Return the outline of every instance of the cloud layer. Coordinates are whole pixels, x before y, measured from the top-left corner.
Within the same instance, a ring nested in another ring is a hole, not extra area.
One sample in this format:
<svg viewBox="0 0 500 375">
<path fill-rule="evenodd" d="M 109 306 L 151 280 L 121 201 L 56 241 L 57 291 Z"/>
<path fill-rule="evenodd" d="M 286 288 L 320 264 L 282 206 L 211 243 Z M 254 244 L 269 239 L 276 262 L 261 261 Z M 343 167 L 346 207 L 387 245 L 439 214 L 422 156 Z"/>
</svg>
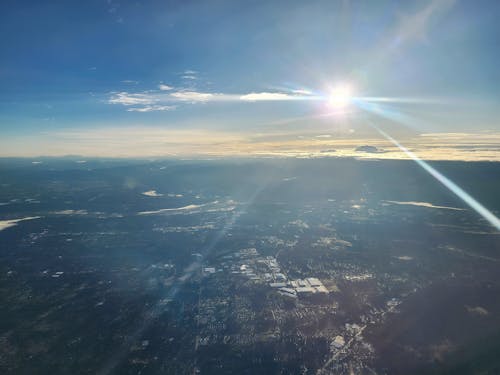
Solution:
<svg viewBox="0 0 500 375">
<path fill-rule="evenodd" d="M 407 155 L 394 145 L 385 139 L 373 137 L 356 137 L 347 135 L 315 133 L 274 133 L 235 132 L 212 129 L 169 129 L 157 127 L 112 127 L 108 128 L 70 129 L 43 133 L 29 137 L 23 137 L 22 141 L 25 146 L 22 150 L 15 146 L 20 140 L 7 137 L 0 139 L 0 156 L 55 156 L 72 155 L 114 157 L 294 157 L 312 158 L 317 157 L 353 157 L 365 159 L 409 159 Z M 418 135 L 404 140 L 405 146 L 422 158 L 429 160 L 500 161 L 500 133 L 441 133 Z M 383 152 L 371 153 L 364 151 L 367 145 Z"/>
</svg>

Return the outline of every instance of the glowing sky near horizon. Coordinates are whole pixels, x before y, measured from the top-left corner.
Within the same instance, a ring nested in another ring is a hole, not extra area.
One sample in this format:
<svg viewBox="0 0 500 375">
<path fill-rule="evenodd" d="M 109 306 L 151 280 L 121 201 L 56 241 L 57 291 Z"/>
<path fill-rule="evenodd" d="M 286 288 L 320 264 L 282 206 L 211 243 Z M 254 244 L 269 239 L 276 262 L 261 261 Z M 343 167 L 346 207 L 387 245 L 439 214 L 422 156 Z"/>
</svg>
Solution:
<svg viewBox="0 0 500 375">
<path fill-rule="evenodd" d="M 231 138 L 247 144 L 249 153 L 262 151 L 265 147 L 254 140 L 279 134 L 282 139 L 319 136 L 329 131 L 332 138 L 348 136 L 354 143 L 372 142 L 373 133 L 364 126 L 353 100 L 361 98 L 367 103 L 382 103 L 402 115 L 408 113 L 413 122 L 405 131 L 414 137 L 421 133 L 444 133 L 491 134 L 494 140 L 500 132 L 498 101 L 500 97 L 497 42 L 500 26 L 494 16 L 500 5 L 497 1 L 466 2 L 453 0 L 399 1 L 383 0 L 371 2 L 343 1 L 259 1 L 248 4 L 226 0 L 198 3 L 179 1 L 124 2 L 95 0 L 83 3 L 23 1 L 0 4 L 0 133 L 0 156 L 60 155 L 80 152 L 84 155 L 122 155 L 122 149 L 131 149 L 131 156 L 160 156 L 163 150 L 146 142 L 154 130 L 165 137 L 165 156 L 176 152 L 170 146 L 186 139 L 176 135 L 190 132 L 193 150 L 197 144 L 196 153 L 208 152 L 218 138 L 230 148 Z M 488 148 L 480 159 L 495 159 L 500 152 Z M 215 135 L 209 145 L 205 134 Z M 295 150 L 307 152 L 309 144 Z M 107 136 L 112 132 L 116 134 L 115 142 Z M 102 146 L 104 141 L 110 146 L 105 151 Z M 336 111 L 340 116 L 326 116 Z"/>
</svg>

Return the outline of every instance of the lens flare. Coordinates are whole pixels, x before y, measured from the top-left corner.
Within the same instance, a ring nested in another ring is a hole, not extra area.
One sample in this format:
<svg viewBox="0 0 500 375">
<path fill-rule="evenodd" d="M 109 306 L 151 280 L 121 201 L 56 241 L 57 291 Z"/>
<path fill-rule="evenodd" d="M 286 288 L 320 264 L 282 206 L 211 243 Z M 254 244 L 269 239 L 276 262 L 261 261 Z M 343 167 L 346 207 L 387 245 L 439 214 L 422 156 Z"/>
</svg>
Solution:
<svg viewBox="0 0 500 375">
<path fill-rule="evenodd" d="M 402 151 L 438 181 L 442 184 L 494 227 L 498 230 L 500 230 L 500 219 L 454 182 L 445 176 L 404 146 L 399 142 L 370 121 L 367 123 L 384 137 L 392 143 Z M 385 118 L 397 121 L 399 119 L 389 112 L 385 111 L 383 106 L 379 105 L 367 104 L 360 100 L 361 101 L 356 101 L 360 108 Z"/>
</svg>

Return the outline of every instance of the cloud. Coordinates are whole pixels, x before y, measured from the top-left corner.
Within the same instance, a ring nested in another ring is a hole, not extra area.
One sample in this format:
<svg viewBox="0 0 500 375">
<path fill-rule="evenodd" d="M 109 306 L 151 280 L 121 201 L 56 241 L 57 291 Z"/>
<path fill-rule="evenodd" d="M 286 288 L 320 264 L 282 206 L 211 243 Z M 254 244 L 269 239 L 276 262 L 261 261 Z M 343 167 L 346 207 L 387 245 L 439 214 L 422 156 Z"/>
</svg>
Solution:
<svg viewBox="0 0 500 375">
<path fill-rule="evenodd" d="M 161 111 L 168 111 L 175 110 L 177 107 L 173 105 L 147 105 L 149 106 L 141 107 L 132 107 L 127 109 L 128 112 L 142 112 Z"/>
<path fill-rule="evenodd" d="M 292 93 L 302 95 L 312 95 L 313 93 L 314 92 L 304 89 L 295 89 L 297 90 L 292 90 Z"/>
<path fill-rule="evenodd" d="M 495 133 L 488 131 L 478 133 L 442 132 L 428 133 L 424 133 L 420 134 L 421 137 L 425 137 L 429 140 L 440 141 L 446 141 L 463 142 L 475 144 L 481 144 L 485 142 L 489 143 L 494 142 L 500 142 L 500 133 Z"/>
<path fill-rule="evenodd" d="M 108 104 L 118 104 L 130 107 L 135 106 L 126 110 L 132 112 L 168 111 L 176 108 L 175 102 L 183 102 L 190 103 L 205 102 L 220 99 L 230 100 L 231 96 L 218 93 L 213 93 L 193 91 L 172 91 L 175 89 L 167 85 L 159 84 L 160 91 L 149 91 L 140 93 L 118 92 L 113 92 L 108 100 Z M 171 91 L 165 94 L 164 91 Z"/>
<path fill-rule="evenodd" d="M 174 89 L 173 87 L 165 84 L 159 84 L 158 87 L 160 90 L 165 91 L 169 91 Z"/>
<path fill-rule="evenodd" d="M 193 91 L 180 91 L 170 94 L 170 97 L 175 99 L 177 100 L 191 102 L 205 102 L 211 100 L 213 100 L 219 94 L 199 92 Z"/>
<path fill-rule="evenodd" d="M 37 134 L 29 138 L 25 137 L 17 138 L 19 140 L 10 139 L 8 143 L 4 138 L 0 138 L 0 155 L 21 153 L 18 142 L 24 142 L 23 154 L 28 150 L 31 155 L 44 155 L 59 156 L 72 154 L 85 156 L 122 157 L 152 157 L 209 155 L 221 152 L 231 152 L 232 146 L 240 143 L 242 139 L 240 135 L 211 129 L 194 128 L 190 129 L 171 129 L 162 127 L 128 126 L 80 129 L 69 129 L 49 132 L 42 134 Z"/>
<path fill-rule="evenodd" d="M 22 136 L 6 136 L 0 138 L 0 156 L 13 156 L 36 157 L 41 155 L 52 156 L 73 155 L 111 157 L 164 157 L 168 156 L 189 157 L 227 157 L 232 156 L 255 157 L 293 157 L 310 158 L 330 156 L 341 157 L 354 157 L 360 159 L 409 159 L 408 155 L 391 143 L 379 137 L 361 136 L 355 138 L 332 134 L 330 138 L 316 138 L 323 132 L 311 133 L 303 133 L 301 138 L 297 132 L 265 133 L 257 137 L 253 130 L 211 128 L 207 124 L 203 124 L 204 128 L 190 128 L 186 129 L 142 126 L 130 127 L 115 127 L 61 130 Z M 404 139 L 404 145 L 425 160 L 499 161 L 500 161 L 500 147 L 472 151 L 463 147 L 468 138 L 473 143 L 475 138 L 470 134 L 463 139 L 448 139 L 417 136 Z M 383 153 L 358 152 L 354 149 L 361 144 L 384 150 Z M 495 143 L 500 146 L 500 133 L 489 133 L 490 143 Z M 487 134 L 480 135 L 486 138 Z"/>
<path fill-rule="evenodd" d="M 301 89 L 285 92 L 280 91 L 272 92 L 253 92 L 241 94 L 232 94 L 212 92 L 200 92 L 195 89 L 177 88 L 166 84 L 160 83 L 156 89 L 134 93 L 125 91 L 117 92 L 112 92 L 108 100 L 108 104 L 117 104 L 129 107 L 126 111 L 133 112 L 168 111 L 176 108 L 175 104 L 180 102 L 193 104 L 214 101 L 236 102 L 241 101 L 249 102 L 264 101 L 310 100 L 321 100 L 321 97 L 313 96 L 310 91 Z M 193 80 L 195 77 L 196 71 L 184 71 L 191 73 Z M 131 83 L 136 81 L 122 81 Z"/>
<path fill-rule="evenodd" d="M 151 96 L 147 94 L 139 93 L 134 94 L 126 92 L 121 92 L 117 93 L 113 93 L 107 103 L 114 104 L 119 104 L 127 106 L 136 105 L 150 105 L 154 103 L 155 99 Z"/>
<path fill-rule="evenodd" d="M 185 70 L 182 74 L 181 72 L 181 77 L 182 79 L 193 80 L 197 80 L 198 78 L 198 73 L 197 71 L 188 69 L 189 70 Z"/>
<path fill-rule="evenodd" d="M 254 92 L 240 96 L 240 100 L 247 101 L 275 101 L 292 100 L 296 98 L 295 96 L 284 93 L 272 92 L 263 92 L 257 93 Z"/>
</svg>

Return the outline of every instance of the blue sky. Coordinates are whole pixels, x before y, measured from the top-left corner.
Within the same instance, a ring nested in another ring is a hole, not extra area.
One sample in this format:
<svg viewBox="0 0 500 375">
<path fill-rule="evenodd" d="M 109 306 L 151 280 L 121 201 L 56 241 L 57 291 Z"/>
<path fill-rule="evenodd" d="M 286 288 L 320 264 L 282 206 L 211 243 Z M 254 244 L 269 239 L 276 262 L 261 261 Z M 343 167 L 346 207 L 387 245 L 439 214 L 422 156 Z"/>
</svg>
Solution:
<svg viewBox="0 0 500 375">
<path fill-rule="evenodd" d="M 215 136 L 250 140 L 267 135 L 281 139 L 325 133 L 355 135 L 361 139 L 373 136 L 362 123 L 366 113 L 352 105 L 347 115 L 325 118 L 329 93 L 335 85 L 346 82 L 353 87 L 353 96 L 366 97 L 412 99 L 411 103 L 392 102 L 390 106 L 412 120 L 392 127 L 411 128 L 411 134 L 435 132 L 444 133 L 500 132 L 498 119 L 500 26 L 496 19 L 500 6 L 497 1 L 431 0 L 427 1 L 128 1 L 3 1 L 0 10 L 0 130 L 3 134 L 3 153 L 28 154 L 69 154 L 77 138 L 86 135 L 85 154 L 100 154 L 89 142 L 104 133 L 131 132 L 137 138 L 142 128 L 148 138 L 156 130 L 173 142 L 182 134 L 187 138 L 206 133 Z M 382 125 L 391 119 L 379 118 Z"/>
</svg>

